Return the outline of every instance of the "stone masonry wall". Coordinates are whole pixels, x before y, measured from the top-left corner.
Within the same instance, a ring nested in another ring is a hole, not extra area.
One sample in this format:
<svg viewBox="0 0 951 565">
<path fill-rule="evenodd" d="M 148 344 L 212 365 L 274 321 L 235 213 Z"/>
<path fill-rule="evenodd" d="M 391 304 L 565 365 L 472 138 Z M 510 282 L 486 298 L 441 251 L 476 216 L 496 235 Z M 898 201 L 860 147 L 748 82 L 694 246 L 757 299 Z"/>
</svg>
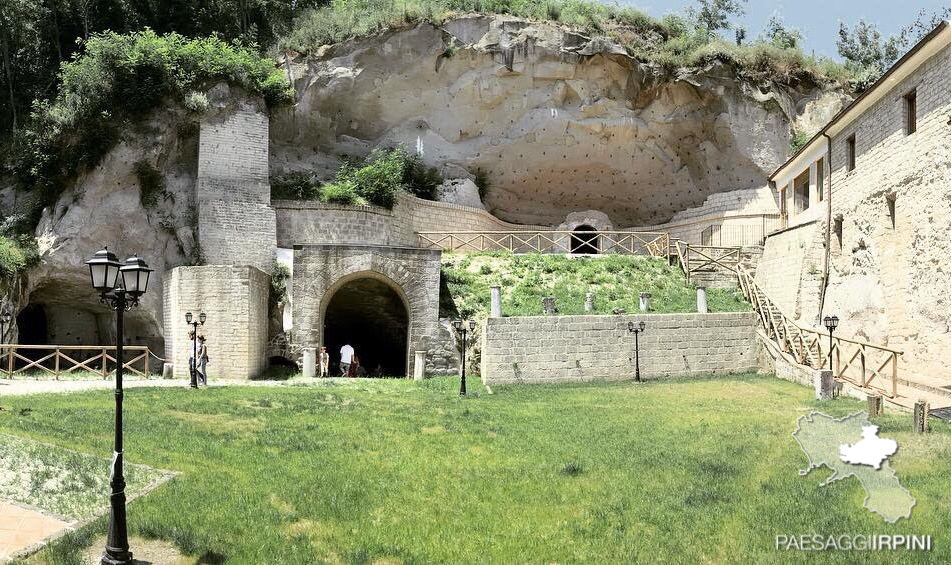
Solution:
<svg viewBox="0 0 951 565">
<path fill-rule="evenodd" d="M 208 315 L 206 324 L 199 327 L 199 332 L 206 336 L 210 361 L 208 367 L 209 379 L 223 378 L 238 379 L 256 376 L 266 368 L 267 326 L 267 301 L 270 277 L 259 269 L 249 266 L 184 266 L 172 269 L 164 281 L 166 342 L 165 359 L 174 364 L 174 378 L 189 378 L 188 361 L 191 343 L 187 336 L 191 327 L 185 323 L 185 313 L 191 311 L 196 318 L 201 311 Z"/>
<path fill-rule="evenodd" d="M 842 217 L 842 237 L 832 234 L 830 279 L 824 313 L 837 314 L 841 321 L 837 331 L 844 337 L 856 337 L 904 350 L 899 370 L 951 379 L 947 361 L 951 343 L 951 281 L 947 266 L 951 251 L 951 138 L 951 48 L 946 48 L 934 55 L 853 123 L 833 139 L 832 174 L 832 217 Z M 917 104 L 917 130 L 912 134 L 905 133 L 905 95 L 915 89 Z M 846 139 L 855 134 L 856 146 L 856 168 L 848 172 L 846 165 Z M 889 198 L 894 201 L 894 222 L 890 213 Z"/>
<path fill-rule="evenodd" d="M 824 235 L 824 223 L 809 222 L 770 235 L 766 240 L 763 254 L 757 265 L 755 280 L 767 295 L 786 315 L 796 319 L 803 318 L 814 324 L 818 309 L 817 288 L 821 282 L 824 257 L 822 253 L 822 239 Z M 804 289 L 808 289 L 809 296 L 803 297 Z"/>
<path fill-rule="evenodd" d="M 641 378 L 656 378 L 681 375 L 751 371 L 757 368 L 754 313 L 712 313 L 708 314 L 653 314 L 634 316 L 552 316 L 491 318 L 486 321 L 481 363 L 483 381 L 488 384 L 507 383 L 534 383 L 604 379 L 632 379 L 634 374 L 634 335 L 628 331 L 628 322 L 646 321 L 646 331 L 639 336 Z"/>
<path fill-rule="evenodd" d="M 414 351 L 429 349 L 430 341 L 441 334 L 439 324 L 439 298 L 440 252 L 436 250 L 365 245 L 301 245 L 294 248 L 293 306 L 294 342 L 296 348 L 321 346 L 325 311 L 333 295 L 343 284 L 364 277 L 375 278 L 387 283 L 402 296 L 408 309 L 409 319 L 406 375 L 413 375 Z"/>
<path fill-rule="evenodd" d="M 198 222 L 198 237 L 203 263 L 208 264 L 238 265 L 251 264 L 269 273 L 276 257 L 276 215 L 270 204 L 270 190 L 268 178 L 268 116 L 259 103 L 243 102 L 234 107 L 229 107 L 211 114 L 202 121 L 200 130 L 198 174 L 196 185 Z"/>
</svg>

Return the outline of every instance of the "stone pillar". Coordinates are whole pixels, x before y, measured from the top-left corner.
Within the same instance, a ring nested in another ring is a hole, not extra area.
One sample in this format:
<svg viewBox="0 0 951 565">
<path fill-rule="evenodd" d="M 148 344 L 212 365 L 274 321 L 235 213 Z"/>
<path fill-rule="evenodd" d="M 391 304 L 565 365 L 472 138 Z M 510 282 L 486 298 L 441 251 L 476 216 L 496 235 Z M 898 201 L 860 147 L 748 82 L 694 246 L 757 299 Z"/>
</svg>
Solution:
<svg viewBox="0 0 951 565">
<path fill-rule="evenodd" d="M 928 418 L 929 404 L 924 400 L 918 400 L 914 406 L 914 433 L 924 433 L 928 431 Z"/>
<path fill-rule="evenodd" d="M 163 379 L 173 379 L 173 370 L 174 368 L 172 363 L 163 363 L 163 367 L 162 376 Z"/>
<path fill-rule="evenodd" d="M 831 370 L 821 369 L 814 372 L 814 382 L 816 398 L 818 400 L 828 400 L 832 398 L 833 386 L 833 375 Z"/>
<path fill-rule="evenodd" d="M 879 394 L 872 394 L 867 397 L 868 414 L 869 418 L 881 416 L 883 412 L 883 397 Z"/>
<path fill-rule="evenodd" d="M 650 310 L 651 294 L 649 293 L 640 293 L 639 300 L 639 308 L 641 312 L 647 312 Z"/>
<path fill-rule="evenodd" d="M 414 368 L 414 372 L 413 377 L 415 381 L 420 381 L 425 379 L 426 350 L 419 350 L 415 351 Z"/>
<path fill-rule="evenodd" d="M 316 348 L 303 348 L 303 365 L 302 369 L 304 378 L 312 378 L 316 377 L 316 363 L 317 359 L 316 352 Z"/>
<path fill-rule="evenodd" d="M 502 317 L 501 306 L 501 293 L 499 285 L 490 287 L 491 298 L 491 302 L 490 317 L 494 318 L 498 318 Z"/>
<path fill-rule="evenodd" d="M 706 288 L 701 286 L 697 288 L 697 309 L 698 313 L 704 314 L 708 313 L 708 309 L 706 293 Z"/>
<path fill-rule="evenodd" d="M 543 305 L 543 310 L 544 314 L 556 314 L 557 310 L 554 297 L 546 297 L 542 299 Z"/>
<path fill-rule="evenodd" d="M 587 314 L 593 312 L 595 308 L 594 298 L 594 294 L 591 292 L 587 292 L 585 298 L 584 310 Z"/>
</svg>

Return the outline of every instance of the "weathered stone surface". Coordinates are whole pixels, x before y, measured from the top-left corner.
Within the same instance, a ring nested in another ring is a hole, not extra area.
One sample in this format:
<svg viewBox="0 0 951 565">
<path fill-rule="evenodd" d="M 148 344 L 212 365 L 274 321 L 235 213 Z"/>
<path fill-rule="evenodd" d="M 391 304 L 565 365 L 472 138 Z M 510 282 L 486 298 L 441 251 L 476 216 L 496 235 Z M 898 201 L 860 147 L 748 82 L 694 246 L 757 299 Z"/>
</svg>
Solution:
<svg viewBox="0 0 951 565">
<path fill-rule="evenodd" d="M 312 58 L 290 62 L 299 103 L 273 117 L 271 125 L 272 172 L 314 168 L 326 178 L 332 176 L 341 155 L 365 155 L 372 147 L 397 143 L 420 150 L 427 162 L 445 169 L 488 172 L 491 183 L 485 207 L 504 220 L 528 224 L 558 225 L 568 212 L 592 209 L 606 212 L 615 226 L 660 224 L 716 192 L 764 186 L 766 174 L 787 157 L 790 125 L 803 94 L 774 89 L 765 94 L 735 76 L 727 65 L 673 77 L 630 58 L 610 41 L 576 35 L 555 24 L 519 21 L 512 18 L 474 16 L 446 22 L 442 28 L 426 24 L 328 47 Z M 450 42 L 456 46 L 451 57 L 445 56 Z"/>
</svg>

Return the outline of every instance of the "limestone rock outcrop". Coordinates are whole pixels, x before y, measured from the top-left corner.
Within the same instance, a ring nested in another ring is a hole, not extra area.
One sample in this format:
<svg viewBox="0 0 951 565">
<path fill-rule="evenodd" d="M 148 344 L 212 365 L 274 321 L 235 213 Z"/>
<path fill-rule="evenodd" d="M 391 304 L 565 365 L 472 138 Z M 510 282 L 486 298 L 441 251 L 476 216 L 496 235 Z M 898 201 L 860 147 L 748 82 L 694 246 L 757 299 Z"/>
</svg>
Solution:
<svg viewBox="0 0 951 565">
<path fill-rule="evenodd" d="M 470 16 L 448 21 L 440 27 L 427 23 L 326 47 L 310 58 L 288 56 L 285 63 L 296 87 L 296 105 L 271 117 L 272 175 L 305 168 L 329 179 L 344 156 L 361 157 L 377 146 L 398 144 L 420 151 L 428 163 L 442 168 L 450 179 L 462 171 L 483 170 L 491 181 L 485 208 L 503 220 L 527 224 L 558 225 L 570 211 L 604 210 L 617 228 L 664 223 L 680 210 L 700 205 L 711 193 L 764 186 L 766 176 L 787 157 L 792 122 L 809 100 L 820 98 L 821 88 L 803 92 L 773 84 L 754 85 L 739 77 L 731 65 L 714 63 L 703 69 L 672 74 L 629 57 L 621 46 L 605 38 L 587 37 L 557 24 L 525 21 L 505 16 Z"/>
</svg>

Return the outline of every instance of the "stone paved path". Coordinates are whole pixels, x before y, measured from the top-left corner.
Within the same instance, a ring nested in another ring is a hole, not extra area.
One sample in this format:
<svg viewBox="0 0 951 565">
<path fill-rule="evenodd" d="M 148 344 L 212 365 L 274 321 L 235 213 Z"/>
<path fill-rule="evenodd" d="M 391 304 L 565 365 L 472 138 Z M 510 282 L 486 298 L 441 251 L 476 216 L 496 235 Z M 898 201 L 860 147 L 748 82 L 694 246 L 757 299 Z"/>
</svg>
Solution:
<svg viewBox="0 0 951 565">
<path fill-rule="evenodd" d="M 0 501 L 0 563 L 15 553 L 27 548 L 66 528 L 69 524 L 60 520 L 49 517 L 32 510 Z"/>
</svg>

